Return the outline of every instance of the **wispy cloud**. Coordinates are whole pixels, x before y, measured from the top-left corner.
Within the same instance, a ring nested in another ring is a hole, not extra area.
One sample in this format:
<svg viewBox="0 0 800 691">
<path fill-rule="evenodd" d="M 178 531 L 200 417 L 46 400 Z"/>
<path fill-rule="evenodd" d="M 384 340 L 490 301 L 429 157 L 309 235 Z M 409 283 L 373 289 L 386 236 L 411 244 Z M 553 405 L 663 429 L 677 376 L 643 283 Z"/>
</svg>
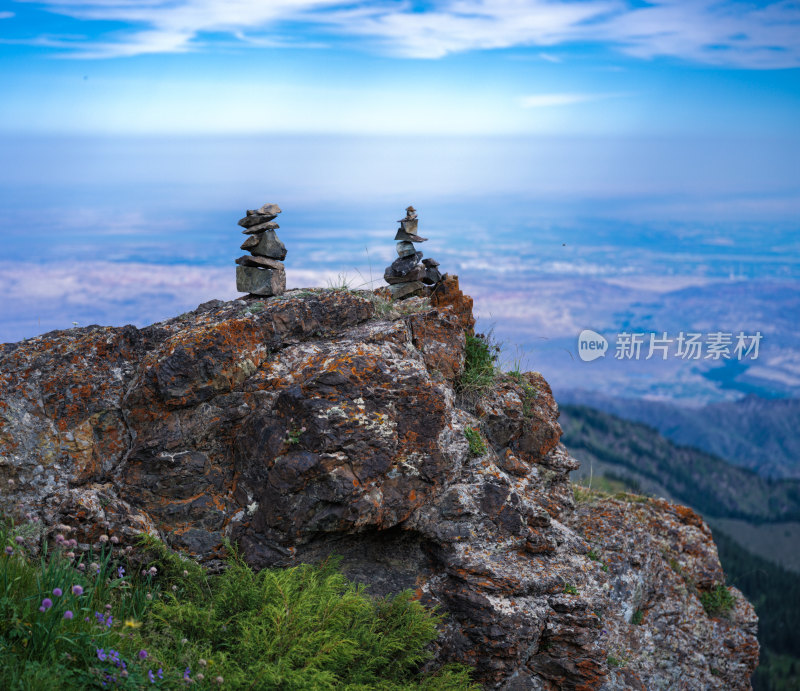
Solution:
<svg viewBox="0 0 800 691">
<path fill-rule="evenodd" d="M 547 53 L 542 52 L 538 54 L 538 57 L 543 60 L 548 62 L 557 64 L 562 62 L 562 59 L 557 56 Z"/>
<path fill-rule="evenodd" d="M 4 12 L 0 12 L 0 19 L 7 19 L 11 18 L 15 16 L 15 13 L 6 11 L 2 11 Z"/>
<path fill-rule="evenodd" d="M 619 94 L 607 93 L 608 94 L 600 93 L 595 94 L 589 93 L 548 93 L 524 96 L 521 100 L 521 105 L 525 108 L 542 108 L 571 105 L 607 99 L 619 96 Z"/>
<path fill-rule="evenodd" d="M 382 51 L 406 58 L 437 58 L 460 52 L 518 47 L 546 48 L 574 43 L 603 43 L 641 60 L 664 56 L 708 64 L 755 68 L 800 67 L 800 3 L 784 0 L 756 4 L 734 0 L 655 0 L 642 6 L 623 0 L 438 0 L 423 10 L 409 2 L 386 0 L 356 3 L 337 0 L 135 0 L 44 0 L 43 6 L 53 12 L 88 21 L 114 21 L 128 23 L 132 30 L 91 41 L 77 41 L 72 48 L 74 57 L 109 57 L 185 51 L 204 47 L 204 35 L 226 33 L 252 45 L 254 41 L 246 38 L 250 32 L 257 32 L 265 46 L 293 44 L 286 36 L 285 23 L 290 22 L 300 44 L 308 43 L 302 27 L 312 33 L 327 32 L 331 37 L 356 36 Z M 547 52 L 539 54 L 543 60 L 559 60 Z"/>
</svg>

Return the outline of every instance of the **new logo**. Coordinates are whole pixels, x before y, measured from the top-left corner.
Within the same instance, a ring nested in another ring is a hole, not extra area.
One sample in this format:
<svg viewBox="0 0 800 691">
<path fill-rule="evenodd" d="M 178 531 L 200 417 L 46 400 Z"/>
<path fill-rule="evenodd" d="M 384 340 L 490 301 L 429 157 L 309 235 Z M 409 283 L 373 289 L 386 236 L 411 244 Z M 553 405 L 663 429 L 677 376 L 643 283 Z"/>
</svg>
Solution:
<svg viewBox="0 0 800 691">
<path fill-rule="evenodd" d="M 579 334 L 578 341 L 578 353 L 581 360 L 588 362 L 592 361 L 600 357 L 604 357 L 608 347 L 608 342 L 604 336 L 592 330 L 585 329 Z"/>
</svg>

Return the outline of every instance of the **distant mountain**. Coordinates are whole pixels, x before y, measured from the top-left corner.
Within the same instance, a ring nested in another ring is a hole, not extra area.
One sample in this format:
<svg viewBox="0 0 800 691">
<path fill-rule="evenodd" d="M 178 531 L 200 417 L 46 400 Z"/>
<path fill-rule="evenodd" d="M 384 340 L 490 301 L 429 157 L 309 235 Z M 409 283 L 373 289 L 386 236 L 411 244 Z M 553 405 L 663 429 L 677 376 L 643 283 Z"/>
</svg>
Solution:
<svg viewBox="0 0 800 691">
<path fill-rule="evenodd" d="M 733 466 L 717 456 L 698 449 L 674 444 L 655 429 L 646 425 L 629 421 L 587 406 L 562 405 L 560 422 L 564 430 L 563 440 L 572 454 L 583 463 L 579 474 L 585 478 L 592 474 L 621 479 L 626 485 L 645 492 L 661 495 L 691 506 L 707 516 L 743 519 L 755 523 L 800 520 L 800 480 L 767 480 L 749 469 Z"/>
<path fill-rule="evenodd" d="M 590 406 L 623 418 L 644 423 L 656 429 L 669 439 L 679 444 L 692 446 L 723 458 L 737 465 L 753 470 L 767 478 L 800 478 L 800 399 L 769 399 L 751 395 L 734 402 L 709 404 L 701 408 L 689 408 L 670 403 L 608 396 L 600 393 L 577 390 L 557 391 L 557 399 L 562 403 Z"/>
</svg>

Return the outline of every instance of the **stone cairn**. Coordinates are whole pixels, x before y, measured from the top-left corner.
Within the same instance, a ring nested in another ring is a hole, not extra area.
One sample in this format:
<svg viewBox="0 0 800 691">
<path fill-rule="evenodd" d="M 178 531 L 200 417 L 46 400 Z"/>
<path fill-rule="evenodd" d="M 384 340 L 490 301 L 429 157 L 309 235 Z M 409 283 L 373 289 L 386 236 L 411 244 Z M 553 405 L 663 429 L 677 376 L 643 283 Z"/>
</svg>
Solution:
<svg viewBox="0 0 800 691">
<path fill-rule="evenodd" d="M 263 296 L 275 296 L 283 294 L 286 284 L 285 267 L 281 260 L 285 258 L 287 251 L 275 232 L 279 227 L 273 220 L 282 212 L 277 204 L 266 204 L 256 210 L 247 210 L 246 216 L 237 222 L 244 228 L 243 233 L 248 236 L 239 249 L 250 251 L 250 255 L 245 255 L 237 258 L 236 282 L 238 291 Z"/>
<path fill-rule="evenodd" d="M 414 243 L 424 242 L 428 239 L 417 235 L 418 223 L 417 213 L 412 205 L 406 208 L 406 218 L 399 220 L 400 226 L 395 237 L 398 257 L 385 271 L 384 278 L 389 285 L 392 298 L 397 300 L 415 295 L 429 295 L 442 278 L 438 268 L 439 262 L 434 259 L 422 259 L 423 253 L 415 248 Z"/>
</svg>

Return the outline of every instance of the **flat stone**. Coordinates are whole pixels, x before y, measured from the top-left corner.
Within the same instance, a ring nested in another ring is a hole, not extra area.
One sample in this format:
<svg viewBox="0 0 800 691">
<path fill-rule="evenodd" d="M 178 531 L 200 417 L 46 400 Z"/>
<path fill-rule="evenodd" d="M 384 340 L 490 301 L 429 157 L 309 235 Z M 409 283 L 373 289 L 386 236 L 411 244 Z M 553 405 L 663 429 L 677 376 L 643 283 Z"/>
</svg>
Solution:
<svg viewBox="0 0 800 691">
<path fill-rule="evenodd" d="M 251 215 L 248 215 L 238 221 L 238 225 L 247 228 L 271 221 L 278 216 L 275 214 L 255 214 Z M 249 210 L 247 214 L 250 214 Z"/>
<path fill-rule="evenodd" d="M 242 231 L 243 234 L 252 234 L 262 232 L 269 230 L 275 230 L 280 227 L 277 223 L 273 222 L 266 222 L 268 223 L 263 223 L 247 228 Z"/>
<path fill-rule="evenodd" d="M 398 256 L 405 257 L 413 254 L 417 251 L 414 246 L 411 242 L 399 242 L 396 247 Z"/>
<path fill-rule="evenodd" d="M 425 266 L 430 267 L 437 267 L 441 264 L 438 261 L 432 258 L 427 258 L 422 260 L 422 262 Z"/>
<path fill-rule="evenodd" d="M 399 276 L 391 275 L 389 267 L 385 272 L 384 277 L 385 281 L 390 284 L 394 284 L 405 283 L 422 280 L 426 277 L 428 269 L 422 265 L 417 265 L 404 274 Z"/>
<path fill-rule="evenodd" d="M 263 257 L 268 257 L 273 259 L 282 260 L 286 257 L 287 251 L 285 246 L 279 239 L 274 230 L 269 230 L 258 234 L 250 235 L 246 241 L 241 245 L 241 249 L 249 250 L 251 254 Z"/>
<path fill-rule="evenodd" d="M 425 276 L 421 279 L 424 283 L 429 285 L 433 285 L 437 283 L 442 280 L 442 276 L 437 267 L 426 266 L 424 265 L 421 267 L 425 269 Z"/>
<path fill-rule="evenodd" d="M 424 242 L 429 239 L 414 234 L 406 233 L 402 228 L 398 230 L 394 239 L 402 242 L 406 241 L 411 242 Z"/>
<path fill-rule="evenodd" d="M 423 255 L 422 252 L 416 251 L 413 255 L 409 255 L 404 257 L 400 257 L 393 262 L 388 268 L 387 266 L 385 273 L 395 277 L 404 275 L 418 264 Z"/>
<path fill-rule="evenodd" d="M 283 212 L 277 204 L 266 204 L 255 210 L 247 210 L 247 216 L 256 215 L 277 215 Z"/>
<path fill-rule="evenodd" d="M 240 249 L 245 250 L 250 250 L 258 245 L 261 234 L 257 235 L 249 235 L 245 240 L 240 247 Z"/>
<path fill-rule="evenodd" d="M 245 266 L 236 266 L 236 282 L 238 291 L 265 296 L 281 295 L 285 290 L 286 278 L 284 269 L 274 269 Z"/>
<path fill-rule="evenodd" d="M 391 290 L 392 299 L 398 300 L 412 295 L 420 291 L 424 290 L 425 286 L 420 282 L 417 281 L 409 283 L 403 283 L 389 286 L 390 292 Z"/>
<path fill-rule="evenodd" d="M 236 259 L 236 263 L 242 266 L 255 267 L 260 267 L 279 270 L 283 271 L 285 269 L 284 264 L 274 259 L 260 256 L 245 255 Z"/>
<path fill-rule="evenodd" d="M 418 218 L 413 218 L 409 219 L 407 218 L 399 221 L 402 230 L 409 234 L 416 234 L 418 229 Z"/>
</svg>

